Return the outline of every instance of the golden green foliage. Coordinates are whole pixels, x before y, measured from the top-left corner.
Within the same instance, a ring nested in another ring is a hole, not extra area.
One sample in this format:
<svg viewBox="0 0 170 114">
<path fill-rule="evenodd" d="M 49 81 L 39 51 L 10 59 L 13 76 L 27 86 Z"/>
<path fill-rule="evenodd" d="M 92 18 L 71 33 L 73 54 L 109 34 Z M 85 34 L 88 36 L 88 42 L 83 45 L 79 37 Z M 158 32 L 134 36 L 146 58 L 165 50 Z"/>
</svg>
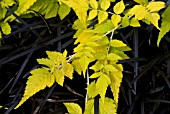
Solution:
<svg viewBox="0 0 170 114">
<path fill-rule="evenodd" d="M 73 68 L 71 64 L 66 60 L 66 52 L 65 52 L 62 54 L 58 52 L 53 52 L 47 51 L 48 58 L 38 59 L 37 58 L 38 63 L 47 66 L 41 68 L 35 69 L 31 71 L 31 75 L 28 79 L 27 84 L 23 97 L 20 102 L 16 107 L 17 108 L 21 105 L 29 98 L 33 95 L 46 87 L 51 87 L 56 81 L 59 85 L 63 86 L 64 80 L 64 76 L 66 76 L 71 79 L 73 78 Z"/>
<path fill-rule="evenodd" d="M 80 106 L 78 104 L 74 103 L 64 103 L 64 104 L 66 107 L 69 113 L 70 114 L 82 114 L 82 110 Z"/>
<path fill-rule="evenodd" d="M 169 15 L 170 10 L 169 6 L 162 16 L 163 17 L 162 22 L 161 28 L 159 28 L 158 23 L 160 16 L 158 12 L 165 7 L 165 3 L 160 1 L 154 1 L 148 2 L 148 0 L 134 0 L 137 4 L 127 10 L 126 5 L 123 0 L 116 2 L 114 6 L 112 7 L 111 3 L 117 0 L 29 0 L 17 0 L 15 3 L 14 0 L 1 0 L 0 5 L 0 19 L 5 18 L 7 10 L 4 8 L 15 5 L 18 5 L 18 8 L 14 11 L 17 15 L 21 16 L 25 14 L 35 13 L 34 11 L 38 12 L 43 15 L 47 19 L 54 17 L 58 14 L 61 19 L 65 18 L 69 13 L 72 8 L 76 14 L 78 18 L 74 23 L 72 28 L 76 30 L 74 37 L 76 39 L 74 43 L 76 46 L 74 49 L 74 55 L 67 57 L 69 59 L 66 59 L 67 54 L 66 50 L 63 54 L 58 52 L 53 52 L 47 51 L 48 58 L 37 59 L 38 63 L 46 67 L 36 69 L 31 71 L 31 75 L 28 79 L 26 88 L 23 97 L 19 103 L 16 108 L 17 108 L 29 98 L 41 90 L 47 87 L 51 87 L 55 82 L 62 86 L 63 86 L 65 75 L 71 79 L 73 78 L 73 71 L 76 71 L 79 75 L 83 74 L 86 78 L 87 70 L 88 69 L 94 70 L 90 77 L 92 81 L 87 88 L 88 101 L 86 105 L 85 114 L 93 114 L 94 104 L 94 97 L 100 94 L 100 108 L 100 114 L 115 114 L 117 109 L 119 94 L 119 88 L 121 85 L 123 74 L 122 75 L 123 68 L 121 64 L 117 64 L 118 60 L 126 59 L 129 57 L 123 52 L 131 50 L 127 45 L 114 36 L 115 32 L 119 29 L 122 29 L 128 26 L 136 27 L 140 27 L 140 20 L 148 24 L 153 24 L 157 29 L 161 30 L 159 36 L 158 40 L 158 44 L 163 36 L 170 30 L 169 25 Z M 12 30 L 7 22 L 12 21 L 16 18 L 10 14 L 5 20 L 5 22 L 1 22 L 0 24 L 3 34 L 9 34 Z M 69 114 L 81 114 L 82 110 L 78 104 L 70 103 L 64 103 L 68 110 Z M 105 97 L 106 91 L 109 86 L 113 94 L 114 100 Z M 87 29 L 87 25 L 88 25 L 97 20 L 97 24 Z M 112 12 L 108 12 L 108 8 L 112 8 Z"/>
<path fill-rule="evenodd" d="M 158 11 L 164 8 L 165 7 L 165 3 L 164 2 L 160 2 L 154 1 L 146 5 L 141 5 L 143 4 L 139 5 L 135 5 L 132 9 L 131 7 L 130 11 L 126 14 L 132 16 L 134 15 L 135 17 L 135 19 L 140 20 L 144 20 L 148 21 L 153 24 L 156 28 L 160 30 L 159 26 L 158 25 L 158 21 L 160 18 L 160 14 L 159 16 Z"/>
<path fill-rule="evenodd" d="M 162 20 L 161 27 L 161 31 L 159 33 L 157 44 L 159 47 L 159 44 L 164 35 L 168 32 L 169 32 L 170 28 L 170 20 L 169 22 L 170 16 L 170 6 L 169 6 L 162 15 Z"/>
<path fill-rule="evenodd" d="M 99 107 L 99 113 L 102 114 L 116 114 L 117 107 L 113 99 L 107 98 L 105 98 L 103 103 L 101 99 L 99 99 L 99 105 L 100 109 Z M 84 114 L 94 114 L 94 99 L 92 99 L 88 101 L 86 105 Z"/>
</svg>

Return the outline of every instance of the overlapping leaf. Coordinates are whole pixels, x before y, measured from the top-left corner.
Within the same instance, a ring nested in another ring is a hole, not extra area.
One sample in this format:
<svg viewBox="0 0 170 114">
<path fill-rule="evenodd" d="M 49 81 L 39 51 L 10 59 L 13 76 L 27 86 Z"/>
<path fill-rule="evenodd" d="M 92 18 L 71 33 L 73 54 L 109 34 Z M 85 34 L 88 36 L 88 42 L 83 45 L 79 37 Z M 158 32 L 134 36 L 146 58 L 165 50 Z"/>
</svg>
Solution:
<svg viewBox="0 0 170 114">
<path fill-rule="evenodd" d="M 74 103 L 64 103 L 64 104 L 66 107 L 69 113 L 70 114 L 82 114 L 82 110 L 80 106 L 78 104 Z"/>
<path fill-rule="evenodd" d="M 54 79 L 53 75 L 50 74 L 48 70 L 49 69 L 43 68 L 38 68 L 40 69 L 36 69 L 32 71 L 31 72 L 32 75 L 28 78 L 27 85 L 25 89 L 24 95 L 23 96 L 21 100 L 17 106 L 15 107 L 17 108 L 22 105 L 25 101 L 36 93 L 40 91 L 41 90 L 43 90 L 46 86 L 51 87 L 54 83 Z"/>
<path fill-rule="evenodd" d="M 66 76 L 70 78 L 71 79 L 73 78 L 72 73 L 73 75 L 73 69 L 72 65 L 67 62 L 65 58 L 67 52 L 65 50 L 64 54 L 62 54 L 58 52 L 53 52 L 47 51 L 48 58 L 44 59 L 38 59 L 39 64 L 45 65 L 46 67 L 36 69 L 31 71 L 31 75 L 28 79 L 27 84 L 24 95 L 23 96 L 20 102 L 16 107 L 17 108 L 25 102 L 25 101 L 36 93 L 43 89 L 47 86 L 47 87 L 51 87 L 54 83 L 55 82 L 56 82 L 60 85 L 63 86 L 64 80 L 64 76 Z"/>
<path fill-rule="evenodd" d="M 161 32 L 160 30 L 157 42 L 158 47 L 159 45 L 159 44 L 164 35 L 168 32 L 169 32 L 170 28 L 170 20 L 169 22 L 170 16 L 170 7 L 169 5 L 162 15 L 162 19 L 161 28 Z"/>
</svg>

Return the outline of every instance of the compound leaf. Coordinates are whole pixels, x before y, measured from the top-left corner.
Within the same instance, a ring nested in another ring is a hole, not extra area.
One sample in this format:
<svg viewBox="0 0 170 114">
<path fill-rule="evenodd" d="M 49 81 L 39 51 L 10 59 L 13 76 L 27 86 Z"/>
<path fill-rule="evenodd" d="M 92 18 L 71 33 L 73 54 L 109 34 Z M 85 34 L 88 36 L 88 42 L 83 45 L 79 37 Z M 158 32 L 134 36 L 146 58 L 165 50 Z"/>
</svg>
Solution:
<svg viewBox="0 0 170 114">
<path fill-rule="evenodd" d="M 144 6 L 140 5 L 135 5 L 134 7 L 130 9 L 130 11 L 126 14 L 131 15 L 135 15 L 135 18 L 139 20 L 141 20 L 145 18 L 148 14 L 149 13 Z"/>
<path fill-rule="evenodd" d="M 41 90 L 43 90 L 46 86 L 51 87 L 54 83 L 54 77 L 49 73 L 48 69 L 44 68 L 39 68 L 37 69 L 36 69 L 32 71 L 31 72 L 32 75 L 28 78 L 27 85 L 23 96 L 21 100 L 17 106 L 14 108 L 17 108 L 22 105 L 25 101 L 36 93 L 40 91 Z"/>
</svg>

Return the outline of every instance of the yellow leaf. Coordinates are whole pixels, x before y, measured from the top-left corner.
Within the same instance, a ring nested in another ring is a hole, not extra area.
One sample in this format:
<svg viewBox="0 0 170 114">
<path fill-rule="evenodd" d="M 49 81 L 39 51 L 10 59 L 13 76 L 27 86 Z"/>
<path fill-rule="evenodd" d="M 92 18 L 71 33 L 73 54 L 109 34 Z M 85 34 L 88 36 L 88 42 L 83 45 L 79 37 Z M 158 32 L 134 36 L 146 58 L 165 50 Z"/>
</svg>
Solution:
<svg viewBox="0 0 170 114">
<path fill-rule="evenodd" d="M 73 60 L 72 64 L 73 66 L 75 71 L 80 75 L 81 75 L 82 70 L 81 65 L 79 61 L 79 59 L 74 59 L 76 60 Z"/>
<path fill-rule="evenodd" d="M 62 3 L 63 4 L 59 5 L 58 13 L 61 20 L 65 18 L 69 13 L 70 11 L 70 6 L 69 8 L 66 4 Z M 53 10 L 54 10 L 54 9 L 53 8 Z"/>
<path fill-rule="evenodd" d="M 107 57 L 107 60 L 121 60 L 122 58 L 118 55 L 114 53 L 109 53 Z"/>
<path fill-rule="evenodd" d="M 74 103 L 64 103 L 64 104 L 66 107 L 69 113 L 70 114 L 82 114 L 82 110 L 80 106 L 78 104 Z"/>
<path fill-rule="evenodd" d="M 131 48 L 127 46 L 122 46 L 124 47 L 115 47 L 117 48 L 113 47 L 116 49 L 122 51 L 128 51 L 133 50 Z"/>
<path fill-rule="evenodd" d="M 136 2 L 142 5 L 147 5 L 148 4 L 148 0 L 133 0 Z"/>
<path fill-rule="evenodd" d="M 95 0 L 90 0 L 90 5 L 93 9 L 97 9 L 98 7 L 98 2 Z"/>
<path fill-rule="evenodd" d="M 142 21 L 149 25 L 150 25 L 150 21 L 146 19 L 143 19 Z"/>
<path fill-rule="evenodd" d="M 116 113 L 117 111 L 117 105 L 116 105 L 114 100 L 109 98 L 105 98 L 103 103 L 102 99 L 99 99 L 99 110 L 100 114 L 118 114 Z"/>
<path fill-rule="evenodd" d="M 116 72 L 115 72 L 110 75 L 109 75 L 111 82 L 110 86 L 114 97 L 114 99 L 117 105 L 118 103 L 119 94 L 119 90 L 122 80 L 122 76 L 123 78 L 122 72 L 118 71 Z"/>
<path fill-rule="evenodd" d="M 93 32 L 98 33 L 105 33 L 113 29 L 114 28 L 113 24 L 111 20 L 108 20 L 100 24 L 97 24 L 94 29 Z"/>
<path fill-rule="evenodd" d="M 75 57 L 81 58 L 82 56 L 86 56 L 90 59 L 93 59 L 94 57 L 92 53 L 87 51 L 81 51 L 83 52 L 76 53 Z"/>
<path fill-rule="evenodd" d="M 63 53 L 63 56 L 66 57 L 67 57 L 67 53 L 68 53 L 66 49 L 65 49 Z"/>
<path fill-rule="evenodd" d="M 13 5 L 17 3 L 13 0 L 1 0 L 1 6 L 4 7 L 8 7 Z"/>
<path fill-rule="evenodd" d="M 64 75 L 71 79 L 73 78 L 73 66 L 70 64 L 66 62 L 66 64 L 65 62 L 62 66 L 62 70 L 64 74 Z"/>
<path fill-rule="evenodd" d="M 97 96 L 98 94 L 98 90 L 97 90 L 95 81 L 94 81 L 90 83 L 87 88 L 87 93 L 89 98 L 93 98 Z"/>
<path fill-rule="evenodd" d="M 139 20 L 141 20 L 145 18 L 149 13 L 144 6 L 140 5 L 135 5 L 134 7 L 130 9 L 130 11 L 126 14 L 131 15 L 135 15 L 135 18 Z"/>
<path fill-rule="evenodd" d="M 130 26 L 136 27 L 140 27 L 141 26 L 139 22 L 136 18 L 132 18 L 130 21 Z"/>
<path fill-rule="evenodd" d="M 28 10 L 37 0 L 19 0 L 19 6 L 16 12 L 16 14 L 20 15 L 24 12 Z"/>
<path fill-rule="evenodd" d="M 100 72 L 96 72 L 94 73 L 89 77 L 92 78 L 98 78 L 99 77 L 104 73 Z"/>
<path fill-rule="evenodd" d="M 85 112 L 82 114 L 94 114 L 94 99 L 92 99 L 88 100 L 88 102 L 86 104 L 85 108 Z"/>
<path fill-rule="evenodd" d="M 0 25 L 2 32 L 6 35 L 10 34 L 11 32 L 11 28 L 8 22 L 1 22 Z"/>
<path fill-rule="evenodd" d="M 97 41 L 96 42 L 101 46 L 108 45 L 109 43 L 108 37 L 106 36 L 101 39 Z"/>
<path fill-rule="evenodd" d="M 121 23 L 123 28 L 127 27 L 127 25 L 128 27 L 130 23 L 129 20 L 128 16 L 124 16 L 122 19 L 122 22 Z"/>
<path fill-rule="evenodd" d="M 93 47 L 97 54 L 98 53 L 101 52 L 99 53 L 103 53 L 107 54 L 108 45 L 100 45 L 102 46 L 94 47 Z"/>
<path fill-rule="evenodd" d="M 100 24 L 108 18 L 108 13 L 105 11 L 99 11 L 98 16 L 98 20 L 99 24 Z"/>
<path fill-rule="evenodd" d="M 114 24 L 115 28 L 121 20 L 121 16 L 116 14 L 113 14 L 111 18 L 112 22 Z"/>
<path fill-rule="evenodd" d="M 162 19 L 161 22 L 162 20 L 161 27 L 161 32 L 160 30 L 157 42 L 157 46 L 159 46 L 159 44 L 164 35 L 168 32 L 169 32 L 170 28 L 170 20 L 169 22 L 170 16 L 170 6 L 168 6 L 162 15 Z"/>
<path fill-rule="evenodd" d="M 125 9 L 125 5 L 123 1 L 124 0 L 119 1 L 121 2 L 116 3 L 116 4 L 113 9 L 116 14 L 120 14 L 123 13 L 124 9 Z"/>
<path fill-rule="evenodd" d="M 116 64 L 116 62 L 111 61 L 110 64 L 111 64 L 118 70 L 122 72 L 123 71 L 123 67 L 122 64 Z M 112 62 L 113 62 L 113 63 L 112 64 Z"/>
<path fill-rule="evenodd" d="M 146 7 L 150 12 L 155 12 L 160 10 L 164 8 L 165 6 L 165 2 L 157 1 L 152 1 L 154 2 L 150 2 Z"/>
<path fill-rule="evenodd" d="M 160 15 L 157 13 L 149 13 L 146 17 L 146 19 L 150 21 L 159 31 L 160 29 L 158 25 L 158 20 L 160 19 Z"/>
<path fill-rule="evenodd" d="M 90 46 L 93 47 L 100 46 L 98 43 L 94 42 L 88 42 L 87 41 L 86 46 Z"/>
<path fill-rule="evenodd" d="M 96 83 L 96 88 L 98 91 L 98 92 L 100 95 L 102 102 L 104 102 L 104 100 L 107 88 L 111 82 L 109 77 L 107 75 L 103 74 L 104 75 L 101 75 L 98 79 Z"/>
<path fill-rule="evenodd" d="M 119 40 L 114 39 L 114 40 L 111 41 L 110 44 L 112 47 L 121 47 L 126 46 L 126 44 Z"/>
<path fill-rule="evenodd" d="M 101 52 L 96 53 L 94 54 L 94 58 L 98 60 L 104 60 L 106 58 L 106 54 Z"/>
<path fill-rule="evenodd" d="M 114 53 L 121 57 L 123 59 L 128 59 L 129 58 L 123 51 L 117 50 L 114 48 L 110 50 L 110 53 Z"/>
<path fill-rule="evenodd" d="M 16 105 L 15 109 L 22 105 L 25 101 L 36 93 L 43 89 L 47 86 L 49 87 L 53 85 L 54 83 L 54 79 L 48 71 L 48 69 L 43 68 L 40 68 L 36 69 L 32 71 L 31 72 L 32 75 L 28 78 L 27 85 L 25 89 L 24 95 L 23 96 L 21 100 L 17 106 Z"/>
<path fill-rule="evenodd" d="M 92 69 L 96 72 L 104 68 L 104 65 L 102 64 L 98 61 L 91 67 L 89 68 Z"/>
<path fill-rule="evenodd" d="M 98 11 L 94 9 L 95 10 L 91 10 L 89 13 L 88 21 L 89 20 L 90 20 L 94 19 L 97 15 Z"/>
<path fill-rule="evenodd" d="M 2 38 L 2 34 L 0 30 L 0 38 Z"/>
<path fill-rule="evenodd" d="M 57 13 L 58 13 L 59 5 L 58 3 L 55 3 L 55 0 L 52 1 L 54 2 L 50 4 L 46 7 L 45 12 L 45 19 L 50 19 L 48 18 L 56 17 Z"/>
<path fill-rule="evenodd" d="M 76 52 L 75 56 L 73 57 L 80 58 L 83 56 L 88 56 L 90 58 L 94 58 L 92 54 L 93 53 L 95 53 L 95 51 L 92 47 L 88 47 L 78 46 L 74 49 L 74 52 Z M 90 51 L 90 49 L 91 49 L 91 50 Z"/>
<path fill-rule="evenodd" d="M 95 33 L 87 31 L 83 31 L 78 37 L 74 43 L 75 44 L 79 43 L 80 41 L 80 43 L 87 42 Z"/>
<path fill-rule="evenodd" d="M 59 1 L 64 3 L 70 7 L 72 7 L 78 17 L 79 18 L 81 23 L 82 23 L 85 28 L 87 24 L 86 22 L 87 12 L 89 8 L 89 5 L 87 0 L 59 0 Z"/>
<path fill-rule="evenodd" d="M 55 69 L 53 73 L 54 76 L 56 81 L 59 85 L 63 86 L 64 80 L 64 74 L 63 70 Z"/>
<path fill-rule="evenodd" d="M 100 5 L 101 9 L 103 9 L 105 12 L 110 6 L 110 0 L 102 0 Z"/>
<path fill-rule="evenodd" d="M 84 26 L 81 22 L 80 19 L 76 19 L 78 20 L 74 21 L 74 23 L 72 27 L 73 29 L 78 30 L 76 33 L 77 36 L 79 36 L 77 34 L 80 33 L 85 29 L 87 28 L 85 27 Z M 74 34 L 74 37 L 75 38 L 78 38 L 76 37 L 75 36 Z M 77 32 L 78 32 L 79 33 L 77 33 Z"/>
<path fill-rule="evenodd" d="M 42 65 L 44 65 L 52 69 L 52 66 L 53 68 L 55 64 L 53 63 L 54 62 L 46 58 L 41 58 L 43 59 L 37 59 L 37 62 Z"/>
<path fill-rule="evenodd" d="M 84 56 L 79 59 L 79 60 L 83 73 L 83 74 L 85 78 L 85 74 L 87 69 L 90 62 L 90 59 L 86 56 Z"/>
<path fill-rule="evenodd" d="M 4 18 L 6 14 L 7 11 L 4 7 L 3 9 L 0 5 L 0 12 L 1 16 L 0 14 L 0 19 Z"/>
<path fill-rule="evenodd" d="M 63 56 L 64 55 L 59 52 L 51 51 L 46 51 L 47 54 L 49 59 L 54 62 L 55 65 L 56 63 L 56 66 L 59 66 L 61 63 L 66 61 L 66 58 Z"/>
<path fill-rule="evenodd" d="M 112 65 L 108 64 L 104 66 L 104 68 L 105 72 L 109 75 L 110 72 L 114 72 L 119 71 Z"/>
</svg>

